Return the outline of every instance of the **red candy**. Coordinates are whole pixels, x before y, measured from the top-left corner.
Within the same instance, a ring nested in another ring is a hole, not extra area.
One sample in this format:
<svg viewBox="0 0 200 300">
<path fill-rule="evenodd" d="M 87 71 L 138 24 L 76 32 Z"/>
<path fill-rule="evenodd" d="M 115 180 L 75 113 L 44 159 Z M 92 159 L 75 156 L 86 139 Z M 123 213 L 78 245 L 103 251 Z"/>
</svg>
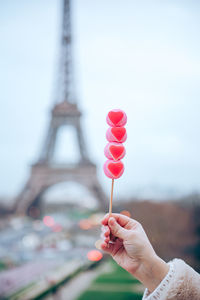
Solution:
<svg viewBox="0 0 200 300">
<path fill-rule="evenodd" d="M 125 155 L 126 151 L 125 148 L 122 143 L 118 143 L 114 142 L 112 143 L 108 143 L 105 148 L 104 151 L 105 156 L 109 159 L 112 159 L 116 161 L 122 159 Z"/>
<path fill-rule="evenodd" d="M 111 160 L 107 160 L 104 165 L 104 171 L 106 176 L 110 178 L 115 179 L 120 178 L 124 171 L 124 166 L 121 160 L 117 161 Z"/>
<path fill-rule="evenodd" d="M 127 119 L 126 113 L 121 110 L 117 109 L 114 109 L 109 112 L 106 118 L 107 123 L 112 127 L 109 127 L 106 133 L 106 137 L 109 142 L 106 146 L 104 150 L 104 154 L 109 159 L 105 162 L 103 167 L 105 175 L 113 180 L 119 178 L 123 174 L 124 170 L 124 166 L 121 160 L 125 155 L 126 151 L 125 148 L 122 143 L 126 141 L 127 137 L 126 129 L 122 126 L 126 125 Z"/>
<path fill-rule="evenodd" d="M 106 137 L 109 142 L 117 142 L 122 143 L 126 141 L 127 137 L 126 129 L 123 127 L 109 127 L 106 133 Z"/>
<path fill-rule="evenodd" d="M 106 119 L 108 124 L 108 125 L 116 127 L 124 126 L 125 125 L 127 121 L 127 117 L 125 112 L 121 110 L 117 109 L 113 109 L 115 110 L 111 110 L 108 114 Z"/>
</svg>

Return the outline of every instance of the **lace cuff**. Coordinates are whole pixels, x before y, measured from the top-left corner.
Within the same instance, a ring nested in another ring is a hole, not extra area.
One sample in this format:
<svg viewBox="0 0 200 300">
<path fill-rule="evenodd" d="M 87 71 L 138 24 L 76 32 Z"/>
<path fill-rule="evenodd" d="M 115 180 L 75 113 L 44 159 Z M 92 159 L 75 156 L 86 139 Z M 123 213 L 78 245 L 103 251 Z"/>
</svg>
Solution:
<svg viewBox="0 0 200 300">
<path fill-rule="evenodd" d="M 151 293 L 149 293 L 148 289 L 145 289 L 145 291 L 142 300 L 159 300 L 163 299 L 163 294 L 165 294 L 168 289 L 170 284 L 172 281 L 174 274 L 174 270 L 175 270 L 173 262 L 169 262 L 170 268 L 167 274 L 155 290 Z"/>
</svg>

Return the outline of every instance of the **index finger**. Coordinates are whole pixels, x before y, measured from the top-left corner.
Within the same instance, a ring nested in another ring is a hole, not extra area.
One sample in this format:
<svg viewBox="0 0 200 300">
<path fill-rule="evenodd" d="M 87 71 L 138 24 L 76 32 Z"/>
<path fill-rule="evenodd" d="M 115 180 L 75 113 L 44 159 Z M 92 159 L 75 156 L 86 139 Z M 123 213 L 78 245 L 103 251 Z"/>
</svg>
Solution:
<svg viewBox="0 0 200 300">
<path fill-rule="evenodd" d="M 136 221 L 124 215 L 120 214 L 113 213 L 111 214 L 113 215 L 109 216 L 109 214 L 106 214 L 103 219 L 102 221 L 102 225 L 108 225 L 108 221 L 110 217 L 112 217 L 114 217 L 120 226 L 124 227 L 129 224 L 135 224 L 136 222 Z"/>
</svg>

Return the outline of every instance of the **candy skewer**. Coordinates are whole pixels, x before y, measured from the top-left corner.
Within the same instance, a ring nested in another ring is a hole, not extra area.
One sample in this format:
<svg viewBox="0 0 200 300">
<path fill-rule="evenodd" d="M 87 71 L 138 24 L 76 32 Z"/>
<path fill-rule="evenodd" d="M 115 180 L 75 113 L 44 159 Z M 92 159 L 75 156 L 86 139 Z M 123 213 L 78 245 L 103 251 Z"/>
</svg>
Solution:
<svg viewBox="0 0 200 300">
<path fill-rule="evenodd" d="M 112 214 L 112 205 L 113 197 L 114 183 L 114 179 L 112 179 L 111 190 L 111 194 L 109 206 L 109 216 L 113 215 Z"/>
<path fill-rule="evenodd" d="M 106 117 L 107 124 L 111 127 L 106 131 L 106 138 L 109 142 L 104 149 L 104 153 L 108 160 L 104 164 L 103 169 L 106 176 L 112 179 L 111 189 L 111 193 L 109 205 L 109 218 L 112 214 L 112 205 L 113 197 L 114 183 L 114 179 L 120 178 L 124 171 L 124 165 L 121 159 L 125 156 L 126 150 L 122 143 L 125 142 L 127 137 L 126 130 L 124 127 L 127 121 L 126 113 L 119 109 L 114 109 L 109 112 Z"/>
</svg>

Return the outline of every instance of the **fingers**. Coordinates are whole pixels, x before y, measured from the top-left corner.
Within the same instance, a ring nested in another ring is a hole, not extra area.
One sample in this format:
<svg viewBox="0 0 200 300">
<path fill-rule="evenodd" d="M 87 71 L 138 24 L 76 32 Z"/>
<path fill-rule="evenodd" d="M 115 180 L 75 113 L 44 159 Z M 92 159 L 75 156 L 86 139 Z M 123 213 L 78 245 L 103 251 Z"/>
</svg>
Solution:
<svg viewBox="0 0 200 300">
<path fill-rule="evenodd" d="M 107 226 L 102 226 L 101 229 L 101 235 L 100 236 L 102 240 L 103 241 L 107 243 L 110 241 L 110 228 Z"/>
<path fill-rule="evenodd" d="M 105 237 L 105 236 L 102 232 L 100 236 L 100 237 L 102 241 L 106 242 L 107 244 L 110 240 L 110 239 L 109 235 L 108 237 Z"/>
<path fill-rule="evenodd" d="M 124 239 L 126 238 L 127 234 L 127 230 L 122 227 L 129 223 L 131 219 L 126 216 L 118 214 L 112 214 L 112 217 L 109 218 L 109 215 L 106 215 L 103 220 L 102 223 L 104 226 L 102 226 L 102 230 L 103 232 L 101 236 L 101 237 L 105 242 L 109 242 L 110 238 L 110 234 L 112 234 L 112 236 L 117 237 L 123 240 Z"/>
<path fill-rule="evenodd" d="M 113 245 L 111 244 L 109 244 L 110 238 L 110 228 L 107 226 L 102 226 L 101 229 L 102 233 L 101 231 L 101 237 L 102 241 L 101 245 L 101 249 L 106 252 L 110 254 L 112 253 L 113 249 Z"/>
<path fill-rule="evenodd" d="M 111 217 L 108 221 L 108 224 L 111 232 L 114 236 L 119 238 L 123 240 L 127 237 L 128 232 L 129 231 L 123 228 L 123 227 L 119 225 L 115 218 Z"/>
<path fill-rule="evenodd" d="M 101 229 L 102 233 L 106 236 L 109 236 L 110 234 L 110 228 L 107 226 L 102 226 Z"/>
<path fill-rule="evenodd" d="M 118 225 L 114 218 L 114 223 L 113 225 L 112 222 L 113 217 L 109 223 L 109 226 L 102 226 L 101 229 L 102 232 L 101 235 L 102 242 L 101 240 L 100 246 L 101 250 L 102 250 L 113 256 L 113 255 L 116 251 L 123 243 L 123 239 L 119 238 L 116 238 L 118 234 L 116 231 L 115 227 L 115 223 L 121 228 L 119 224 Z M 116 235 L 112 234 L 110 227 L 115 228 L 112 230 L 116 233 L 114 234 Z M 128 231 L 126 230 L 122 228 L 122 231 Z M 119 230 L 118 232 L 120 233 Z M 110 224 L 111 223 L 111 226 Z M 123 236 L 124 238 L 124 235 Z"/>
<path fill-rule="evenodd" d="M 102 250 L 110 254 L 112 254 L 114 248 L 114 244 L 110 244 L 105 242 L 102 242 L 101 247 Z"/>
<path fill-rule="evenodd" d="M 127 227 L 128 225 L 132 226 L 136 224 L 137 222 L 133 219 L 130 218 L 126 216 L 125 215 L 112 213 L 112 217 L 115 218 L 118 223 L 123 227 Z M 102 221 L 102 225 L 108 225 L 108 221 L 110 217 L 109 214 L 106 214 L 103 219 Z"/>
</svg>

